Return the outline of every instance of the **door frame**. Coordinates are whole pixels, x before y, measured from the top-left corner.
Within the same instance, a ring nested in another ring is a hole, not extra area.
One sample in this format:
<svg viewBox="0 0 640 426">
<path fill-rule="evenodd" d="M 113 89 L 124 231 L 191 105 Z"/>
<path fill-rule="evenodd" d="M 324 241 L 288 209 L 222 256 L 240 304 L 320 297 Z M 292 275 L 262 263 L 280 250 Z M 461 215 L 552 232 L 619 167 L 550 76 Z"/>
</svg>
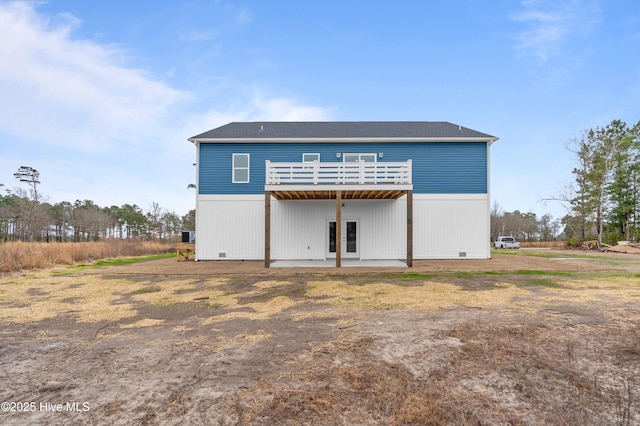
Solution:
<svg viewBox="0 0 640 426">
<path fill-rule="evenodd" d="M 361 229 L 359 217 L 348 217 L 346 218 L 342 217 L 342 235 L 345 240 L 341 243 L 342 253 L 341 259 L 360 259 L 360 235 Z M 356 222 L 356 252 L 347 253 L 346 232 L 346 222 Z M 336 253 L 330 253 L 330 222 L 336 222 L 336 217 L 333 218 L 326 218 L 325 223 L 325 228 L 324 232 L 325 236 L 325 259 L 336 259 Z"/>
</svg>

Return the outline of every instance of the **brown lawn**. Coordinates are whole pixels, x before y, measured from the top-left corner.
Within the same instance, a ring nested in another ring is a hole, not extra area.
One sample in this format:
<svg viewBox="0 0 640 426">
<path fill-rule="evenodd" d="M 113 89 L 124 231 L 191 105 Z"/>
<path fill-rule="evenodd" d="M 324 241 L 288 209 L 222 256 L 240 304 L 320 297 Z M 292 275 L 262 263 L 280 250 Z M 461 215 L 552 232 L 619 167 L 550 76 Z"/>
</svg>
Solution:
<svg viewBox="0 0 640 426">
<path fill-rule="evenodd" d="M 2 410 L 0 424 L 92 424 L 353 425 L 603 424 L 632 425 L 640 421 L 640 255 L 557 250 L 496 251 L 492 260 L 416 261 L 414 268 L 264 269 L 261 262 L 178 262 L 168 259 L 95 269 L 61 268 L 0 276 L 0 374 Z"/>
</svg>

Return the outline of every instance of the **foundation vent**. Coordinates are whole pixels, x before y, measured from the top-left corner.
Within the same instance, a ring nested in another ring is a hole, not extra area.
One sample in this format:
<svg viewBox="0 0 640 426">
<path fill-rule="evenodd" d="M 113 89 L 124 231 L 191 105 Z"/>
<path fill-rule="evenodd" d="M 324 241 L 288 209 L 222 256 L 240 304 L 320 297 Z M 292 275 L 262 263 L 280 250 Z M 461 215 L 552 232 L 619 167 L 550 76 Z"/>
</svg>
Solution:
<svg viewBox="0 0 640 426">
<path fill-rule="evenodd" d="M 225 252 L 219 252 L 218 257 L 221 258 L 225 258 L 227 257 L 227 253 Z"/>
<path fill-rule="evenodd" d="M 467 253 L 465 252 L 459 252 L 459 257 L 466 257 Z"/>
</svg>

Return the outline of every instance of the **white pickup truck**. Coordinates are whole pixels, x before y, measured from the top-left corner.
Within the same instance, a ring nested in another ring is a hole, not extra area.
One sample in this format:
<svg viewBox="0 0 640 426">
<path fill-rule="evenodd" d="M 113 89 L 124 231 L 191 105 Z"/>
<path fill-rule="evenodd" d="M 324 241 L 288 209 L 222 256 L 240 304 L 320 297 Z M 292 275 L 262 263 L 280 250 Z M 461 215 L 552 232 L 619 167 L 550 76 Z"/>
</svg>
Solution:
<svg viewBox="0 0 640 426">
<path fill-rule="evenodd" d="M 494 248 L 499 249 L 519 249 L 520 247 L 520 243 L 515 240 L 512 236 L 500 236 L 502 237 L 498 237 L 496 241 L 494 241 Z"/>
</svg>

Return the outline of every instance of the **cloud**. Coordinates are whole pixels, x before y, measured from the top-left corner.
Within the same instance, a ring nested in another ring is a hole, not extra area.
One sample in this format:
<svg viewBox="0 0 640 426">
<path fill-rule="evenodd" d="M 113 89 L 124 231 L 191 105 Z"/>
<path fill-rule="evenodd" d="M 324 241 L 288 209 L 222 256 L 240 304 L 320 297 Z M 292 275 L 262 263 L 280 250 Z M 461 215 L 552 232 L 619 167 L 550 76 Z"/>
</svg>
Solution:
<svg viewBox="0 0 640 426">
<path fill-rule="evenodd" d="M 183 41 L 209 42 L 218 38 L 220 36 L 216 32 L 212 31 L 195 30 L 191 30 L 186 33 L 179 36 L 180 40 Z"/>
<path fill-rule="evenodd" d="M 188 137 L 234 121 L 325 121 L 331 119 L 332 111 L 327 108 L 301 104 L 300 102 L 292 98 L 284 97 L 265 97 L 260 90 L 254 88 L 252 96 L 236 105 L 223 110 L 217 109 L 212 109 L 193 116 L 185 126 L 191 133 Z"/>
<path fill-rule="evenodd" d="M 587 0 L 569 0 L 565 1 L 545 0 L 522 0 L 521 5 L 523 10 L 510 18 L 514 21 L 523 23 L 525 29 L 517 36 L 518 41 L 517 48 L 526 55 L 530 55 L 543 62 L 561 54 L 566 43 L 574 37 L 583 36 L 587 34 L 595 23 L 599 20 L 599 1 Z"/>
<path fill-rule="evenodd" d="M 241 82 L 231 77 L 207 75 L 220 83 L 213 88 L 201 85 L 191 92 L 177 89 L 157 76 L 152 75 L 132 60 L 136 56 L 124 47 L 80 38 L 76 31 L 83 25 L 82 20 L 68 13 L 48 16 L 38 12 L 36 2 L 4 2 L 0 1 L 0 165 L 0 182 L 11 188 L 16 182 L 12 174 L 20 165 L 28 165 L 40 170 L 43 181 L 43 190 L 53 203 L 78 199 L 90 199 L 102 205 L 131 203 L 146 206 L 158 201 L 163 207 L 183 213 L 193 207 L 193 192 L 185 189 L 193 180 L 195 153 L 186 138 L 231 121 L 274 120 L 325 120 L 331 115 L 328 109 L 307 104 L 292 97 L 269 93 L 252 82 Z M 216 38 L 220 28 L 211 28 L 210 32 L 192 33 L 191 39 Z M 242 8 L 236 13 L 238 21 L 250 23 L 250 13 Z"/>
<path fill-rule="evenodd" d="M 155 139 L 156 144 L 161 144 L 164 135 L 170 140 L 190 123 L 199 123 L 206 130 L 231 120 L 323 120 L 329 116 L 327 109 L 301 104 L 295 99 L 278 96 L 267 97 L 249 83 L 241 83 L 229 80 L 225 81 L 225 99 L 236 99 L 236 104 L 197 113 L 197 102 L 204 98 L 209 105 L 222 103 L 216 97 L 223 91 L 218 88 L 216 94 L 199 93 L 198 97 L 190 93 L 178 90 L 150 75 L 143 69 L 126 64 L 130 54 L 120 47 L 74 38 L 74 30 L 83 24 L 79 19 L 70 14 L 47 17 L 38 14 L 31 3 L 21 2 L 0 3 L 0 57 L 9 59 L 0 62 L 0 133 L 29 143 L 65 147 L 87 152 L 105 152 L 130 145 L 140 146 L 146 140 Z M 244 9 L 237 10 L 238 19 L 248 20 L 249 12 Z M 216 31 L 192 35 L 196 38 L 205 38 Z"/>
<path fill-rule="evenodd" d="M 322 121 L 329 119 L 330 111 L 325 108 L 303 105 L 293 99 L 287 98 L 275 98 L 265 99 L 257 94 L 252 101 L 251 107 L 247 111 L 250 116 L 255 120 L 260 121 Z"/>
<path fill-rule="evenodd" d="M 82 22 L 69 14 L 61 14 L 52 19 L 38 15 L 30 3 L 12 2 L 0 4 L 0 57 L 4 58 L 0 65 L 0 132 L 39 144 L 72 146 L 87 151 L 108 150 L 132 134 L 140 134 L 145 125 L 160 121 L 172 109 L 189 98 L 188 94 L 172 88 L 148 75 L 144 70 L 126 65 L 127 53 L 116 47 L 73 38 L 73 32 Z"/>
</svg>

